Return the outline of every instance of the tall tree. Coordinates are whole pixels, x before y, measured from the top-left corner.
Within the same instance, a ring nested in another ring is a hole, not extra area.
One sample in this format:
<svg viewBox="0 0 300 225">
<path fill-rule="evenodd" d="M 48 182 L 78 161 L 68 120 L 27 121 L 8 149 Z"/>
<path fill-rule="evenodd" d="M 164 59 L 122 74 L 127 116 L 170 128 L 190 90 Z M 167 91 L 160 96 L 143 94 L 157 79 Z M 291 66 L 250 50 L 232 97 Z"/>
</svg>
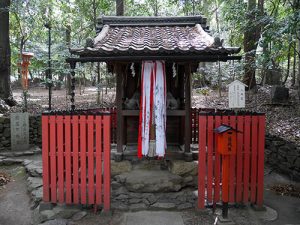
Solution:
<svg viewBox="0 0 300 225">
<path fill-rule="evenodd" d="M 10 85 L 10 74 L 11 64 L 10 60 L 11 54 L 10 46 L 9 33 L 9 14 L 10 0 L 1 0 L 0 3 L 0 25 L 1 29 L 0 36 L 0 98 L 4 99 L 7 104 L 12 106 L 16 103 L 13 100 Z"/>
<path fill-rule="evenodd" d="M 116 15 L 119 16 L 124 16 L 124 0 L 116 0 Z"/>
<path fill-rule="evenodd" d="M 253 88 L 256 84 L 255 71 L 256 67 L 255 66 L 255 58 L 257 45 L 261 34 L 261 24 L 259 20 L 261 15 L 263 15 L 264 5 L 264 0 L 259 0 L 257 4 L 255 0 L 248 0 L 247 17 L 247 21 L 248 25 L 244 34 L 244 43 L 245 61 L 244 82 L 248 87 L 249 89 Z"/>
</svg>

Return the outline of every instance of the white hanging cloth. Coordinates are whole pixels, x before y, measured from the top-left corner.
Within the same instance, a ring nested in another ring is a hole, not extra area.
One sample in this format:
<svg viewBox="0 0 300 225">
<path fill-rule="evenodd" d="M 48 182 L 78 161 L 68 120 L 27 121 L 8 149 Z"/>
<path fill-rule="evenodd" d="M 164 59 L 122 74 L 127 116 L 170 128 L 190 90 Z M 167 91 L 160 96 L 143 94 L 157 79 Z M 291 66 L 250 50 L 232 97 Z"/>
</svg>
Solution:
<svg viewBox="0 0 300 225">
<path fill-rule="evenodd" d="M 166 142 L 166 86 L 165 63 L 162 61 L 144 61 L 142 67 L 141 83 L 140 116 L 139 130 L 138 145 L 138 157 L 146 156 L 149 154 L 150 130 L 152 124 L 155 124 L 155 151 L 154 155 L 161 157 L 165 156 Z"/>
</svg>

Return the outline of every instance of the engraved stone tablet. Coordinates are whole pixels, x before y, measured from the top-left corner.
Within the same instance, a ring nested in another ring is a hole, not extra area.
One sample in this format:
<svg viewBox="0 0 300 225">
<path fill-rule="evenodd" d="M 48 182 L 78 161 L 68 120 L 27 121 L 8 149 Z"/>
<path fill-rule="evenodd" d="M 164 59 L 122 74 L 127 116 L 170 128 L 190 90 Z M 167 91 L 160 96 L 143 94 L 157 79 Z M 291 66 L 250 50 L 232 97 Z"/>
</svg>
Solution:
<svg viewBox="0 0 300 225">
<path fill-rule="evenodd" d="M 11 123 L 10 121 L 11 127 L 11 148 L 13 151 L 17 151 L 28 150 L 29 148 L 29 114 L 27 113 L 11 113 Z"/>
<path fill-rule="evenodd" d="M 229 89 L 228 94 L 229 104 L 229 108 L 245 108 L 245 87 L 248 86 L 238 80 L 236 80 L 234 81 L 228 85 Z"/>
</svg>

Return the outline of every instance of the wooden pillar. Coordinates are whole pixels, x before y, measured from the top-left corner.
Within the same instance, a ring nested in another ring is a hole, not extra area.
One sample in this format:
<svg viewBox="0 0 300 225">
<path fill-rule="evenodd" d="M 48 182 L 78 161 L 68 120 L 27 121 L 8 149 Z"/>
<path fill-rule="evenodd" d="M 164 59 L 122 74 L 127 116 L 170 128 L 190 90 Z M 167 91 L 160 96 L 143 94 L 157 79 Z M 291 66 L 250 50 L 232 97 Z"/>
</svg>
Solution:
<svg viewBox="0 0 300 225">
<path fill-rule="evenodd" d="M 189 64 L 185 64 L 185 88 L 184 86 L 185 92 L 185 153 L 190 153 L 191 134 L 191 118 L 190 113 L 191 115 L 191 65 Z"/>
<path fill-rule="evenodd" d="M 124 144 L 123 138 L 124 138 L 123 134 L 124 126 L 124 122 L 122 114 L 122 110 L 123 86 L 123 76 L 122 65 L 120 64 L 115 64 L 116 80 L 116 96 L 117 116 L 117 152 L 119 153 L 123 153 L 123 142 Z"/>
</svg>

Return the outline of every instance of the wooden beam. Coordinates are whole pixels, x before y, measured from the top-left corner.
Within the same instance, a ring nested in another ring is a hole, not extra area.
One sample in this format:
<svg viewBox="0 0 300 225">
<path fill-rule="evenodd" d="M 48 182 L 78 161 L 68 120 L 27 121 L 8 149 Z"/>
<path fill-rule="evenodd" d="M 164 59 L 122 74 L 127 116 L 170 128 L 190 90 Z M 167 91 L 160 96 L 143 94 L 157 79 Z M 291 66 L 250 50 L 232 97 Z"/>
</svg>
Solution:
<svg viewBox="0 0 300 225">
<path fill-rule="evenodd" d="M 144 55 L 136 56 L 138 55 L 125 56 L 127 55 L 122 56 L 118 55 L 114 56 L 85 56 L 83 55 L 78 58 L 73 57 L 65 59 L 68 63 L 72 62 L 72 61 L 85 63 L 86 62 L 117 62 L 121 61 L 134 62 L 141 62 L 145 60 L 163 60 L 173 62 L 196 62 L 194 63 L 203 62 L 213 62 L 220 61 L 237 60 L 241 60 L 242 56 L 238 56 L 218 55 L 211 55 L 207 54 L 209 55 L 160 55 L 150 56 Z"/>
<path fill-rule="evenodd" d="M 116 95 L 117 115 L 117 151 L 118 153 L 122 153 L 123 151 L 123 147 L 124 139 L 123 141 L 124 135 L 123 136 L 124 131 L 124 123 L 122 113 L 122 108 L 123 88 L 123 74 L 122 65 L 118 64 L 115 64 L 116 82 Z"/>
<path fill-rule="evenodd" d="M 188 62 L 185 66 L 185 84 L 184 82 L 185 88 L 184 86 L 185 92 L 185 152 L 190 152 L 191 134 L 191 115 L 190 117 L 191 111 L 191 66 Z"/>
</svg>

